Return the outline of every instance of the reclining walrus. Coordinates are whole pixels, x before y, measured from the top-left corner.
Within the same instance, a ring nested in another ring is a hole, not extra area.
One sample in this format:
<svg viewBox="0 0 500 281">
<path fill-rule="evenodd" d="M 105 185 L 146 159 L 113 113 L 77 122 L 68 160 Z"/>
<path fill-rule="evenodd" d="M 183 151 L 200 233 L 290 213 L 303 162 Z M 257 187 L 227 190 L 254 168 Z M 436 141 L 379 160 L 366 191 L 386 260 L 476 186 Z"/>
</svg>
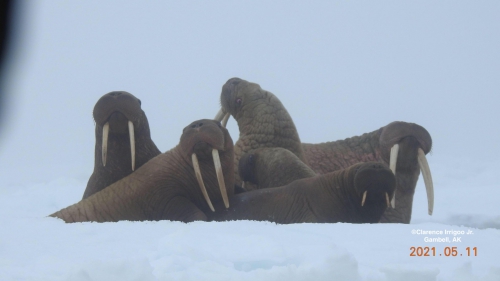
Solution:
<svg viewBox="0 0 500 281">
<path fill-rule="evenodd" d="M 176 147 L 155 157 L 127 176 L 77 203 L 50 215 L 62 219 L 67 222 L 74 222 L 93 221 L 100 222 L 126 220 L 142 221 L 147 220 L 173 220 L 187 222 L 198 220 L 207 221 L 207 214 L 215 209 L 224 209 L 227 205 L 227 197 L 233 194 L 232 188 L 226 190 L 225 186 L 233 187 L 234 182 L 233 163 L 233 142 L 226 129 L 221 127 L 220 123 L 213 120 L 198 120 L 185 127 L 179 143 Z"/>
<path fill-rule="evenodd" d="M 348 167 L 358 162 L 375 161 L 384 163 L 390 167 L 396 175 L 396 188 L 394 208 L 389 208 L 382 217 L 381 222 L 395 222 L 410 223 L 413 197 L 420 170 L 422 170 L 427 191 L 429 210 L 429 214 L 432 214 L 434 198 L 432 180 L 425 156 L 430 151 L 432 144 L 432 140 L 428 132 L 422 127 L 416 124 L 401 122 L 394 122 L 373 132 L 339 141 L 319 144 L 301 144 L 300 139 L 292 119 L 278 98 L 258 85 L 238 78 L 231 78 L 223 85 L 221 95 L 221 109 L 217 114 L 215 119 L 226 123 L 230 114 L 237 121 L 241 137 L 235 142 L 235 165 L 238 165 L 239 159 L 247 152 L 262 147 L 280 147 L 290 150 L 302 161 L 311 167 L 316 173 L 325 173 Z M 242 184 L 241 179 L 236 175 L 236 184 Z M 249 185 L 250 189 L 259 187 Z"/>
</svg>

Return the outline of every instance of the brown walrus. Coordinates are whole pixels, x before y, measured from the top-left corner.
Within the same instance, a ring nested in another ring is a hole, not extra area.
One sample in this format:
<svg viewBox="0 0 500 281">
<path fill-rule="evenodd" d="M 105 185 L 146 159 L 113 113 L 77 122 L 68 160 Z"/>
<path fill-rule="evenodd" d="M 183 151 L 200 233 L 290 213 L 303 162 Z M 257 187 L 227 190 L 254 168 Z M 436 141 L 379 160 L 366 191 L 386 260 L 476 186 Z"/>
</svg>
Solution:
<svg viewBox="0 0 500 281">
<path fill-rule="evenodd" d="M 312 169 L 320 173 L 324 173 L 334 170 L 340 169 L 358 162 L 371 161 L 377 161 L 390 165 L 396 176 L 396 190 L 392 203 L 395 208 L 388 208 L 381 218 L 381 222 L 389 222 L 410 223 L 413 197 L 418 178 L 421 170 L 423 175 L 427 193 L 428 201 L 429 215 L 432 214 L 434 201 L 432 177 L 425 156 L 432 148 L 432 140 L 429 133 L 422 127 L 414 123 L 398 122 L 393 122 L 375 131 L 358 136 L 337 141 L 317 144 L 302 144 Z"/>
<path fill-rule="evenodd" d="M 401 122 L 394 122 L 371 133 L 339 141 L 319 144 L 297 144 L 299 140 L 293 121 L 277 97 L 262 89 L 259 85 L 237 78 L 231 78 L 222 86 L 221 101 L 221 109 L 215 119 L 226 121 L 230 114 L 237 121 L 240 133 L 240 138 L 237 142 L 239 150 L 235 152 L 237 162 L 244 153 L 260 147 L 282 147 L 291 151 L 318 173 L 325 173 L 348 167 L 359 162 L 376 161 L 388 164 L 396 174 L 396 191 L 393 203 L 394 209 L 388 209 L 382 218 L 382 222 L 391 222 L 410 223 L 411 213 L 414 192 L 420 170 L 422 170 L 427 191 L 429 210 L 429 214 L 432 214 L 434 197 L 432 180 L 425 156 L 430 150 L 432 145 L 432 140 L 428 132 L 422 127 L 416 124 Z M 240 184 L 241 180 L 237 178 L 236 184 Z"/>
<path fill-rule="evenodd" d="M 394 189 L 395 179 L 391 171 L 379 163 L 366 163 L 355 165 L 347 169 L 312 178 L 295 181 L 287 186 L 257 190 L 233 196 L 232 189 L 225 191 L 225 186 L 230 186 L 234 183 L 233 162 L 234 157 L 232 141 L 226 129 L 214 120 L 200 120 L 192 123 L 184 129 L 178 146 L 171 150 L 152 159 L 133 173 L 89 197 L 50 216 L 62 219 L 67 222 L 95 221 L 100 222 L 126 220 L 176 220 L 186 222 L 198 220 L 265 220 L 280 223 L 319 222 L 374 222 L 378 221 Z"/>
<path fill-rule="evenodd" d="M 186 222 L 198 220 L 207 220 L 207 214 L 217 209 L 223 209 L 227 207 L 227 197 L 233 194 L 232 188 L 226 190 L 225 186 L 232 187 L 234 182 L 233 162 L 234 157 L 232 140 L 227 130 L 214 120 L 198 120 L 184 128 L 179 145 L 169 151 L 155 157 L 143 165 L 131 174 L 83 200 L 51 215 L 62 219 L 67 222 L 95 221 L 100 222 L 126 220 L 174 220 Z"/>
<path fill-rule="evenodd" d="M 240 158 L 250 150 L 262 147 L 281 147 L 287 149 L 296 155 L 301 161 L 306 162 L 300 139 L 295 126 L 290 116 L 278 98 L 271 93 L 262 89 L 258 84 L 248 82 L 238 78 L 232 78 L 227 81 L 222 88 L 221 99 L 222 110 L 215 119 L 221 121 L 226 114 L 226 121 L 229 114 L 233 116 L 237 122 L 240 129 L 240 135 L 235 144 L 235 165 L 238 165 Z M 236 175 L 236 184 L 241 184 L 241 179 Z"/>
<path fill-rule="evenodd" d="M 285 186 L 260 189 L 238 194 L 230 198 L 230 207 L 226 210 L 221 209 L 209 214 L 211 219 L 219 221 L 243 219 L 269 221 L 279 223 L 296 223 L 300 222 L 321 223 L 347 222 L 354 223 L 377 223 L 389 204 L 390 196 L 394 193 L 395 183 L 395 178 L 391 170 L 381 163 L 373 162 L 357 164 L 345 169 L 317 176 L 294 181 Z"/>
<path fill-rule="evenodd" d="M 254 185 L 259 189 L 286 185 L 296 180 L 306 178 L 313 177 L 317 175 L 311 168 L 304 163 L 294 154 L 289 150 L 279 147 L 270 148 L 266 147 L 252 150 L 240 158 L 238 168 L 238 172 L 243 183 L 250 183 Z"/>
<path fill-rule="evenodd" d="M 95 122 L 95 135 L 96 139 L 95 150 L 94 170 L 87 184 L 83 197 L 84 199 L 130 174 L 136 169 L 140 167 L 148 161 L 161 153 L 151 138 L 148 120 L 145 113 L 141 108 L 141 101 L 131 94 L 123 91 L 115 91 L 104 95 L 99 99 L 94 108 L 93 115 Z"/>
</svg>

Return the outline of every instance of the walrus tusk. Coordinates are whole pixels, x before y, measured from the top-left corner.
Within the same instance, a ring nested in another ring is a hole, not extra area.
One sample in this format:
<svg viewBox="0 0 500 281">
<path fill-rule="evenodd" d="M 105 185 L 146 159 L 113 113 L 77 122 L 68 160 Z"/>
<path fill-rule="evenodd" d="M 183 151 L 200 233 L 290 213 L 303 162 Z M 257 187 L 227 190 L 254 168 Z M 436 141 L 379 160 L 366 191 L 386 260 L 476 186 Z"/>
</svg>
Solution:
<svg viewBox="0 0 500 281">
<path fill-rule="evenodd" d="M 132 171 L 136 170 L 135 169 L 135 138 L 134 127 L 133 123 L 129 120 L 128 122 L 129 134 L 131 150 L 131 157 Z"/>
<path fill-rule="evenodd" d="M 217 113 L 215 117 L 214 116 L 214 120 L 221 122 L 223 118 L 225 115 L 225 113 L 222 108 L 217 112 Z"/>
<path fill-rule="evenodd" d="M 365 206 L 364 205 L 366 198 L 367 192 L 366 190 L 363 194 L 361 205 L 361 206 Z"/>
<path fill-rule="evenodd" d="M 388 193 L 385 193 L 386 197 L 387 208 L 389 208 L 391 206 L 390 203 L 389 197 Z"/>
<path fill-rule="evenodd" d="M 207 203 L 212 211 L 215 212 L 215 211 L 209 197 L 203 181 L 197 157 L 195 153 L 193 153 L 192 156 L 192 160 L 195 173 L 196 177 L 203 195 Z"/>
<path fill-rule="evenodd" d="M 230 113 L 226 113 L 223 118 L 221 122 L 222 126 L 225 127 L 227 126 L 227 123 L 230 116 Z"/>
<path fill-rule="evenodd" d="M 107 151 L 107 147 L 109 130 L 109 122 L 106 122 L 103 127 L 102 144 L 102 160 L 103 166 L 106 166 Z"/>
<path fill-rule="evenodd" d="M 229 209 L 229 204 L 228 200 L 227 191 L 225 185 L 224 178 L 220 161 L 218 149 L 213 149 L 212 152 L 213 159 L 216 172 L 220 190 L 221 192 L 225 207 Z"/>
<path fill-rule="evenodd" d="M 222 108 L 221 108 L 216 115 L 214 119 L 215 120 L 221 122 L 222 126 L 225 127 L 226 127 L 228 120 L 230 116 L 230 113 L 228 113 L 224 112 Z"/>
<path fill-rule="evenodd" d="M 420 166 L 421 172 L 422 170 L 422 175 L 424 179 L 424 183 L 426 187 L 426 190 L 428 202 L 428 215 L 432 215 L 433 211 L 434 201 L 434 191 L 432 178 L 430 170 L 424 151 L 420 148 L 418 150 L 418 162 Z"/>
<path fill-rule="evenodd" d="M 390 156 L 390 168 L 394 175 L 396 175 L 396 168 L 397 160 L 399 149 L 399 144 L 395 144 L 391 149 Z M 391 201 L 391 205 L 394 210 L 395 206 L 395 197 L 396 194 L 395 191 L 393 197 Z"/>
</svg>

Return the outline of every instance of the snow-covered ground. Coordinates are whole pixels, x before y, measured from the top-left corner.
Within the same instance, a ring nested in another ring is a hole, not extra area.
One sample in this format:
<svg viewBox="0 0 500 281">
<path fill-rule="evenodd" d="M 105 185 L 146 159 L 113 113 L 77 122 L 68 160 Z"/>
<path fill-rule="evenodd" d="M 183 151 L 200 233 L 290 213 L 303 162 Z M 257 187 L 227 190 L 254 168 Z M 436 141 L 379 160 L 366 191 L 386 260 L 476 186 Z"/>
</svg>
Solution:
<svg viewBox="0 0 500 281">
<path fill-rule="evenodd" d="M 499 165 L 477 174 L 460 178 L 456 173 L 466 173 L 465 164 L 459 172 L 443 167 L 433 167 L 435 181 L 436 202 L 434 216 L 430 217 L 426 214 L 426 199 L 420 179 L 415 197 L 414 218 L 411 225 L 393 224 L 309 224 L 277 225 L 273 223 L 248 221 L 208 223 L 150 222 L 88 223 L 66 224 L 47 215 L 79 200 L 87 183 L 69 178 L 62 178 L 47 183 L 13 187 L 0 190 L 0 280 L 241 280 L 496 280 L 500 280 L 500 268 L 498 261 L 500 250 L 500 208 L 497 202 L 500 192 L 492 183 Z M 429 251 L 430 256 L 410 256 L 412 247 L 435 247 L 435 252 Z M 460 237 L 460 242 L 425 242 L 426 237 L 435 238 Z M 425 231 L 444 231 L 441 235 L 411 234 L 415 231 L 421 233 Z M 463 231 L 455 235 L 443 233 L 446 231 Z M 445 256 L 452 254 L 452 247 L 456 247 L 457 256 Z"/>
</svg>

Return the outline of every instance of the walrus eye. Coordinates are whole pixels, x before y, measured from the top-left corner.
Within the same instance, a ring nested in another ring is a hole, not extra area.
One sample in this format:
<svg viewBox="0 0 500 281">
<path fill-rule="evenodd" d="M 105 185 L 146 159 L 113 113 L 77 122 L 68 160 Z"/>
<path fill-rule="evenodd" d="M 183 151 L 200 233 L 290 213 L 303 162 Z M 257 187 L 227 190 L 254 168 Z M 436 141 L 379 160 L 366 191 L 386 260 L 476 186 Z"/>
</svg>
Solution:
<svg viewBox="0 0 500 281">
<path fill-rule="evenodd" d="M 236 104 L 241 105 L 242 101 L 242 100 L 243 99 L 240 98 L 236 99 L 235 103 L 236 101 Z"/>
</svg>

